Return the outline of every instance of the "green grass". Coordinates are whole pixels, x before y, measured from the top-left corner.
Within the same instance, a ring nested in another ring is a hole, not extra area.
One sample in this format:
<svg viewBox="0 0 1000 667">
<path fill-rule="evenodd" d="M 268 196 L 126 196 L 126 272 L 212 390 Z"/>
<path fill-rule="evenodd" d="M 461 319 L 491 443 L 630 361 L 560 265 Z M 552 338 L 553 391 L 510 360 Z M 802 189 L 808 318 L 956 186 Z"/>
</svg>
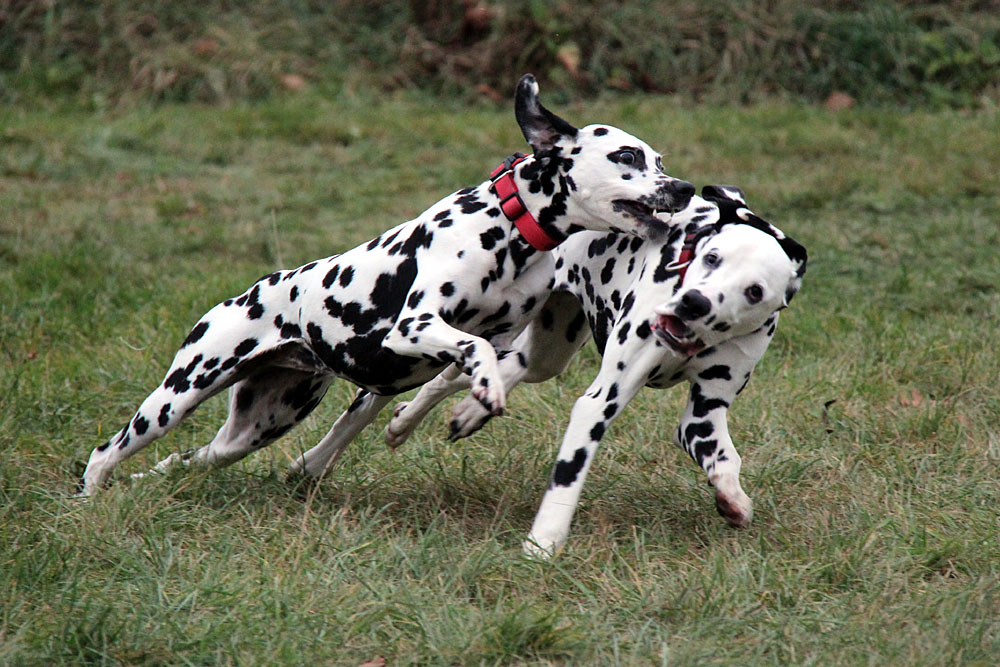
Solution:
<svg viewBox="0 0 1000 667">
<path fill-rule="evenodd" d="M 477 182 L 506 154 L 524 147 L 511 113 L 426 103 L 413 98 L 327 100 L 309 96 L 223 110 L 186 106 L 97 115 L 6 107 L 0 115 L 0 664 L 358 664 L 381 655 L 391 664 L 993 664 L 1000 645 L 1000 349 L 1000 229 L 999 120 L 995 114 L 842 112 L 775 104 L 744 109 L 683 106 L 668 98 L 631 98 L 557 109 L 574 122 L 615 122 L 661 148 L 669 171 L 699 183 L 737 183 L 757 210 L 808 246 L 811 259 L 803 290 L 783 316 L 775 342 L 731 415 L 731 429 L 744 460 L 744 486 L 757 504 L 753 527 L 734 532 L 715 514 L 702 472 L 668 441 L 684 401 L 683 392 L 642 392 L 606 436 L 565 551 L 551 564 L 524 561 L 518 549 L 540 498 L 572 403 L 596 372 L 598 358 L 589 348 L 559 380 L 514 392 L 508 415 L 469 440 L 448 444 L 441 410 L 396 453 L 380 440 L 386 415 L 353 444 L 339 469 L 315 489 L 292 488 L 281 479 L 289 458 L 315 443 L 351 398 L 349 386 L 337 384 L 314 415 L 275 446 L 225 470 L 121 484 L 85 504 L 69 498 L 90 449 L 120 427 L 162 375 L 178 343 L 201 313 L 265 273 L 345 249 L 424 209 L 453 189 Z M 210 439 L 224 418 L 224 402 L 216 398 L 166 438 L 122 466 L 123 474 Z"/>
</svg>

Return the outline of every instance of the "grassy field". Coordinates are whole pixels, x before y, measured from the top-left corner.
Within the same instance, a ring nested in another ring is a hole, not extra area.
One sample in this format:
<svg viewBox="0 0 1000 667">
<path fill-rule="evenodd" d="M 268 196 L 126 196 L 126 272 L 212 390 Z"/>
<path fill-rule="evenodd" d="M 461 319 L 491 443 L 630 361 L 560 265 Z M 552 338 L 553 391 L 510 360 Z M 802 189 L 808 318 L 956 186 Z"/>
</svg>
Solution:
<svg viewBox="0 0 1000 667">
<path fill-rule="evenodd" d="M 441 411 L 403 448 L 392 453 L 380 438 L 386 416 L 354 443 L 340 468 L 316 489 L 291 488 L 281 477 L 289 458 L 314 444 L 349 401 L 350 387 L 336 384 L 314 416 L 272 448 L 225 470 L 120 484 L 88 503 L 69 498 L 89 451 L 121 426 L 164 373 L 176 347 L 202 312 L 265 273 L 349 248 L 486 174 L 505 155 L 524 146 L 510 111 L 452 106 L 413 98 L 326 100 L 308 96 L 225 110 L 184 106 L 96 115 L 5 107 L 0 117 L 0 664 L 359 664 L 383 655 L 390 664 L 646 664 L 991 665 L 1000 649 L 1000 339 L 999 117 L 994 113 L 829 112 L 807 107 L 693 108 L 657 97 L 625 98 L 557 109 L 573 122 L 614 122 L 661 148 L 669 172 L 696 182 L 741 184 L 756 210 L 809 247 L 809 273 L 755 377 L 731 412 L 731 431 L 744 460 L 744 486 L 757 505 L 753 527 L 734 532 L 716 514 L 702 472 L 669 442 L 684 392 L 642 392 L 605 438 L 566 549 L 551 563 L 525 562 L 518 549 L 541 497 L 571 405 L 597 370 L 597 355 L 589 348 L 559 380 L 514 392 L 508 415 L 469 440 L 449 444 Z M 122 475 L 209 440 L 224 418 L 224 401 L 215 398 L 173 433 L 123 466 Z"/>
</svg>

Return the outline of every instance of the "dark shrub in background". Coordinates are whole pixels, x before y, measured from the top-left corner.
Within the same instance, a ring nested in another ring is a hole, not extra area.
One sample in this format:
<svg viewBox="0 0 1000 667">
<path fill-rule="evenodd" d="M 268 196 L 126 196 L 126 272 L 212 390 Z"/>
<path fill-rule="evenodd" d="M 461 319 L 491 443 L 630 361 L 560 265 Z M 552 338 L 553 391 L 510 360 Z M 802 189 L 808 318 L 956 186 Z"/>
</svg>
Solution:
<svg viewBox="0 0 1000 667">
<path fill-rule="evenodd" d="M 544 79 L 549 90 L 578 97 L 607 89 L 679 93 L 698 99 L 745 102 L 775 95 L 821 102 L 836 91 L 864 104 L 921 105 L 967 107 L 997 102 L 1000 92 L 1000 4 L 997 0 L 936 2 L 821 2 L 814 0 L 644 2 L 636 0 L 575 1 L 388 0 L 383 2 L 299 0 L 241 2 L 221 0 L 98 1 L 0 0 L 0 95 L 7 99 L 68 96 L 96 104 L 152 100 L 222 102 L 262 98 L 281 90 L 314 86 L 334 94 L 345 87 L 376 89 L 420 88 L 435 94 L 505 98 L 520 72 L 533 71 Z"/>
</svg>

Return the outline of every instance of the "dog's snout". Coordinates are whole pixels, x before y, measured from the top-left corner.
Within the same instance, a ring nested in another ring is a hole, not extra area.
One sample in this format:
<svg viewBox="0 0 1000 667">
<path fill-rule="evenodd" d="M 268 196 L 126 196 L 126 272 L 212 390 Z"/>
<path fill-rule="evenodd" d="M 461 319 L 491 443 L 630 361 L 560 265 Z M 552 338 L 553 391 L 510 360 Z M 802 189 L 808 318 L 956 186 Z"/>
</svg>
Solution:
<svg viewBox="0 0 1000 667">
<path fill-rule="evenodd" d="M 676 315 L 684 320 L 695 320 L 705 316 L 710 312 L 712 305 L 710 300 L 697 290 L 688 290 L 682 297 L 679 305 L 676 310 Z"/>
<path fill-rule="evenodd" d="M 682 180 L 676 179 L 667 183 L 666 187 L 666 191 L 671 201 L 671 209 L 675 212 L 686 208 L 696 191 L 695 186 L 689 182 Z"/>
</svg>

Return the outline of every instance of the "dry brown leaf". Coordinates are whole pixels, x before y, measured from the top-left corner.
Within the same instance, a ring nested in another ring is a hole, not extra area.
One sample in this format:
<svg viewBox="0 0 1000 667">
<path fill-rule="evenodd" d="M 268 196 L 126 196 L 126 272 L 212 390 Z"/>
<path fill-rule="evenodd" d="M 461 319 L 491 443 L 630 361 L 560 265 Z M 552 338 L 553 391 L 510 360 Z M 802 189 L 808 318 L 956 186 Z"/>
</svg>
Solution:
<svg viewBox="0 0 1000 667">
<path fill-rule="evenodd" d="M 841 91 L 834 91 L 825 100 L 824 105 L 827 110 L 835 112 L 845 110 L 853 107 L 855 100 L 851 95 Z"/>
<path fill-rule="evenodd" d="M 306 80 L 300 75 L 292 73 L 287 73 L 279 76 L 279 81 L 285 89 L 291 92 L 298 92 L 305 88 L 307 84 Z"/>
</svg>

